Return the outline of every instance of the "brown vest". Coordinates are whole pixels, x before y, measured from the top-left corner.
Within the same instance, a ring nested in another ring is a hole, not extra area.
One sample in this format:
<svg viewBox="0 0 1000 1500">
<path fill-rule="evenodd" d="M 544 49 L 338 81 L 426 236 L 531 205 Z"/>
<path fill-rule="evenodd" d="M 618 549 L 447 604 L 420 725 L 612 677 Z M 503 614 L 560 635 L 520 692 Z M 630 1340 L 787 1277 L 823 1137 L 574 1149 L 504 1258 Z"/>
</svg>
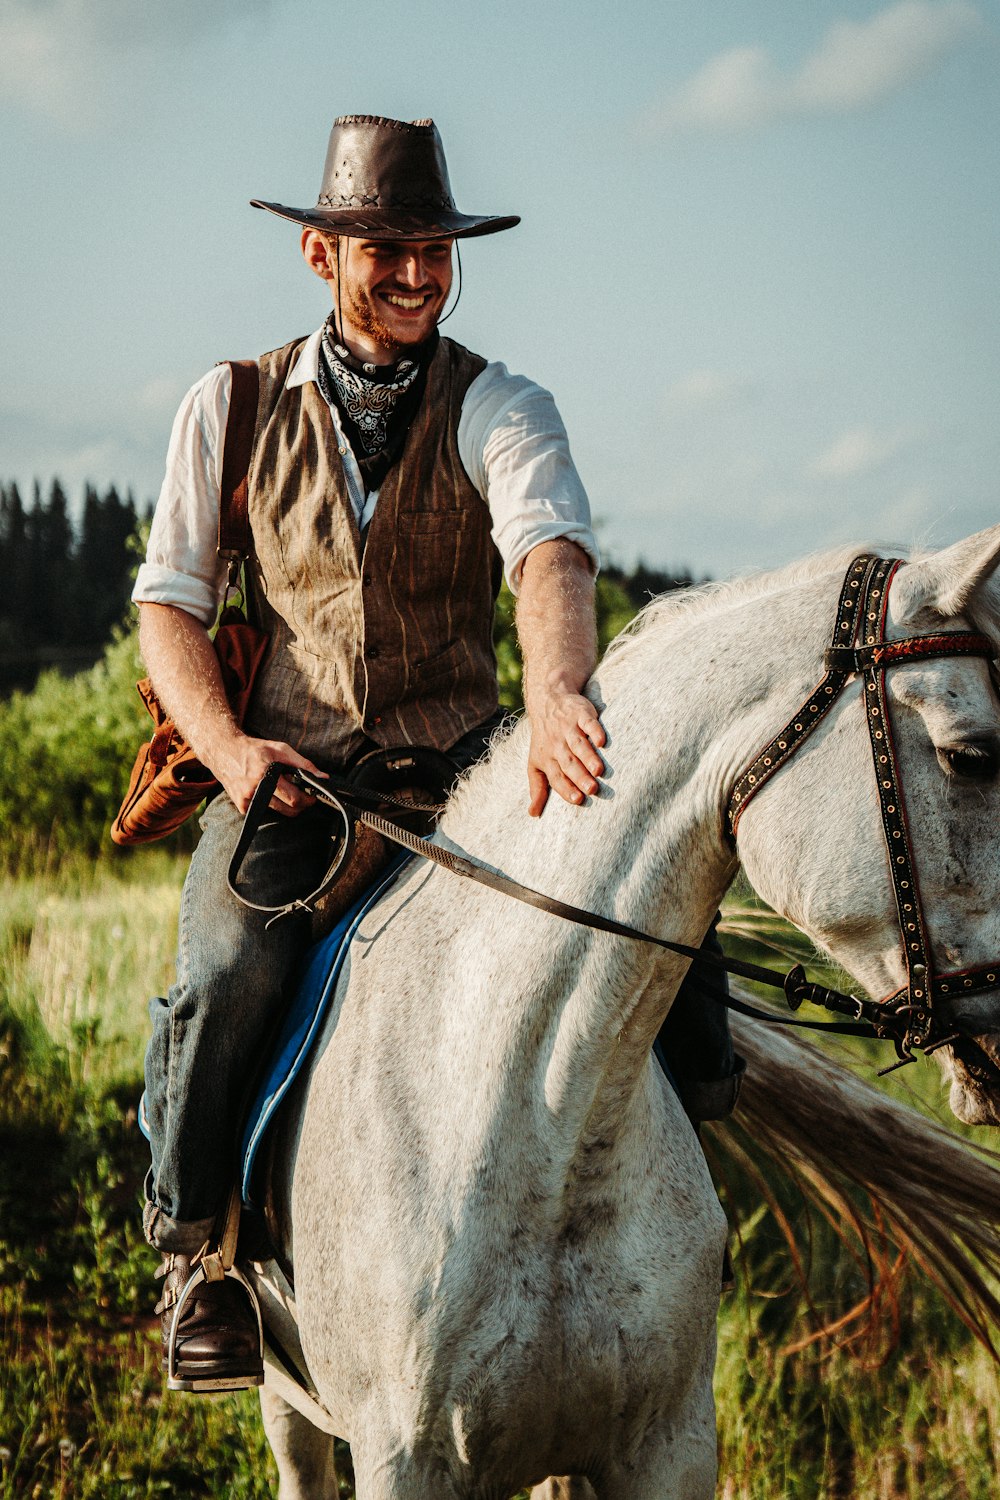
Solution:
<svg viewBox="0 0 1000 1500">
<path fill-rule="evenodd" d="M 500 577 L 500 558 L 491 538 L 490 511 L 463 471 L 456 436 L 464 395 L 486 361 L 442 337 L 429 369 L 423 400 L 408 432 L 403 452 L 384 480 L 363 548 L 329 410 L 314 381 L 289 390 L 284 385 L 305 340 L 297 340 L 259 359 L 261 382 L 248 505 L 254 552 L 247 571 L 251 601 L 258 622 L 272 637 L 245 723 L 250 734 L 284 740 L 329 768 L 341 766 L 370 740 L 380 745 L 421 744 L 445 750 L 497 710 L 498 697 L 492 637 L 494 604 Z"/>
</svg>

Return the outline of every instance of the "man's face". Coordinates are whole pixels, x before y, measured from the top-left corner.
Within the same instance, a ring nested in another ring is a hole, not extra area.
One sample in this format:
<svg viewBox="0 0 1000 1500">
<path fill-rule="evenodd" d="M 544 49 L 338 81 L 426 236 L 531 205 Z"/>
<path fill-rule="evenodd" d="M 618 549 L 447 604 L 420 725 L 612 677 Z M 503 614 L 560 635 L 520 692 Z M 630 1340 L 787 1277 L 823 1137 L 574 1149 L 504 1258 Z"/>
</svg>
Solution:
<svg viewBox="0 0 1000 1500">
<path fill-rule="evenodd" d="M 348 339 L 352 332 L 363 335 L 388 353 L 423 343 L 431 334 L 443 311 L 452 284 L 451 238 L 414 241 L 365 241 L 341 237 L 339 252 L 341 283 L 340 309 Z"/>
</svg>

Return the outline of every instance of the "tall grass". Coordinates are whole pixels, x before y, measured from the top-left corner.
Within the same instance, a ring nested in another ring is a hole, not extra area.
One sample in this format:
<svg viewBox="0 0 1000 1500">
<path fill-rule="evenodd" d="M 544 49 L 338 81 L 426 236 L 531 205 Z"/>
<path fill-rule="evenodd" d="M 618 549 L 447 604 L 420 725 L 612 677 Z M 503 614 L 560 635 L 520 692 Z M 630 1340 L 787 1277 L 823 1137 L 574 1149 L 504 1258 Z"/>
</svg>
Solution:
<svg viewBox="0 0 1000 1500">
<path fill-rule="evenodd" d="M 30 864 L 0 886 L 0 1500 L 90 1497 L 118 1500 L 165 1496 L 263 1500 L 277 1485 L 252 1394 L 208 1400 L 164 1394 L 152 1315 L 154 1254 L 141 1242 L 137 1208 L 146 1152 L 135 1126 L 148 995 L 170 983 L 182 863 L 146 851 L 128 862 Z M 819 1323 L 860 1296 L 865 1277 L 830 1224 L 809 1225 L 808 1303 L 794 1277 L 778 1221 L 782 1213 L 805 1221 L 792 1184 L 766 1169 L 770 1207 L 730 1153 L 722 1196 L 736 1222 L 737 1291 L 722 1300 L 717 1378 L 722 1500 L 982 1500 L 1000 1493 L 1000 1387 L 994 1365 L 940 1298 L 903 1262 L 885 1298 L 881 1333 L 870 1339 L 813 1338 Z M 765 945 L 804 945 L 741 890 L 727 909 L 728 945 L 766 962 Z M 889 1087 L 943 1116 L 937 1070 L 924 1063 L 890 1079 Z M 854 1047 L 857 1065 L 871 1069 L 875 1059 Z M 725 1141 L 717 1135 L 713 1152 L 721 1162 Z"/>
</svg>

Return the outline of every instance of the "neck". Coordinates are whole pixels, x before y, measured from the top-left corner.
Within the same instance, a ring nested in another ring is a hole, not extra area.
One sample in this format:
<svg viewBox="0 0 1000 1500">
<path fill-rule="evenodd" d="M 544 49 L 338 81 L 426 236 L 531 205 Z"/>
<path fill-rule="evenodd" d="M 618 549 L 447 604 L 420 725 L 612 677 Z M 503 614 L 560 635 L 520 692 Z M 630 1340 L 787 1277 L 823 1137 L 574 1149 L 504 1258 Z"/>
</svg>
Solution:
<svg viewBox="0 0 1000 1500">
<path fill-rule="evenodd" d="M 403 346 L 395 345 L 388 345 L 376 342 L 371 336 L 355 331 L 348 325 L 338 333 L 339 339 L 354 357 L 363 363 L 369 363 L 381 368 L 393 365 L 405 352 Z"/>
<path fill-rule="evenodd" d="M 332 321 L 335 341 L 343 345 L 357 361 L 383 369 L 390 367 L 403 357 L 419 361 L 425 349 L 435 341 L 437 332 L 436 325 L 426 338 L 417 343 L 403 344 L 380 341 L 369 332 L 355 325 L 350 319 L 335 312 Z"/>
</svg>

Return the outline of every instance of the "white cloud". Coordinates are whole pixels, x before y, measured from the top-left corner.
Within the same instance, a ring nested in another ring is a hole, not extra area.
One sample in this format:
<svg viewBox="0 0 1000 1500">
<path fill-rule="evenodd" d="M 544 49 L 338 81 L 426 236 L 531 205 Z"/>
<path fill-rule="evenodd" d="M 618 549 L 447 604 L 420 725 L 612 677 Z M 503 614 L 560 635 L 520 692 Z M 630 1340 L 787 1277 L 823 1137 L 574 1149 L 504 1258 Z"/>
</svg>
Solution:
<svg viewBox="0 0 1000 1500">
<path fill-rule="evenodd" d="M 172 418 L 187 387 L 184 381 L 174 376 L 162 376 L 151 378 L 135 391 L 136 404 L 143 410 L 157 416 Z"/>
<path fill-rule="evenodd" d="M 743 377 L 727 372 L 709 369 L 692 371 L 669 386 L 665 393 L 664 400 L 667 411 L 675 414 L 692 413 L 716 409 L 740 402 L 748 395 L 750 388 L 749 382 Z"/>
<path fill-rule="evenodd" d="M 903 429 L 886 432 L 879 432 L 869 427 L 858 427 L 846 431 L 809 464 L 807 472 L 812 479 L 851 479 L 874 472 L 884 467 L 906 445 L 908 436 Z"/>
<path fill-rule="evenodd" d="M 829 28 L 814 51 L 792 70 L 783 71 L 763 46 L 733 48 L 713 58 L 662 102 L 647 113 L 645 125 L 652 134 L 669 134 L 687 131 L 734 132 L 788 116 L 848 113 L 877 103 L 928 73 L 941 58 L 981 25 L 980 13 L 966 0 L 901 0 L 864 21 L 838 21 Z"/>
<path fill-rule="evenodd" d="M 270 0 L 174 0 L 158 4 L 143 0 L 0 0 L 0 98 L 70 125 L 89 125 L 117 93 L 111 67 L 126 57 L 132 63 L 147 60 L 163 50 L 188 48 L 207 32 L 265 8 Z"/>
</svg>

